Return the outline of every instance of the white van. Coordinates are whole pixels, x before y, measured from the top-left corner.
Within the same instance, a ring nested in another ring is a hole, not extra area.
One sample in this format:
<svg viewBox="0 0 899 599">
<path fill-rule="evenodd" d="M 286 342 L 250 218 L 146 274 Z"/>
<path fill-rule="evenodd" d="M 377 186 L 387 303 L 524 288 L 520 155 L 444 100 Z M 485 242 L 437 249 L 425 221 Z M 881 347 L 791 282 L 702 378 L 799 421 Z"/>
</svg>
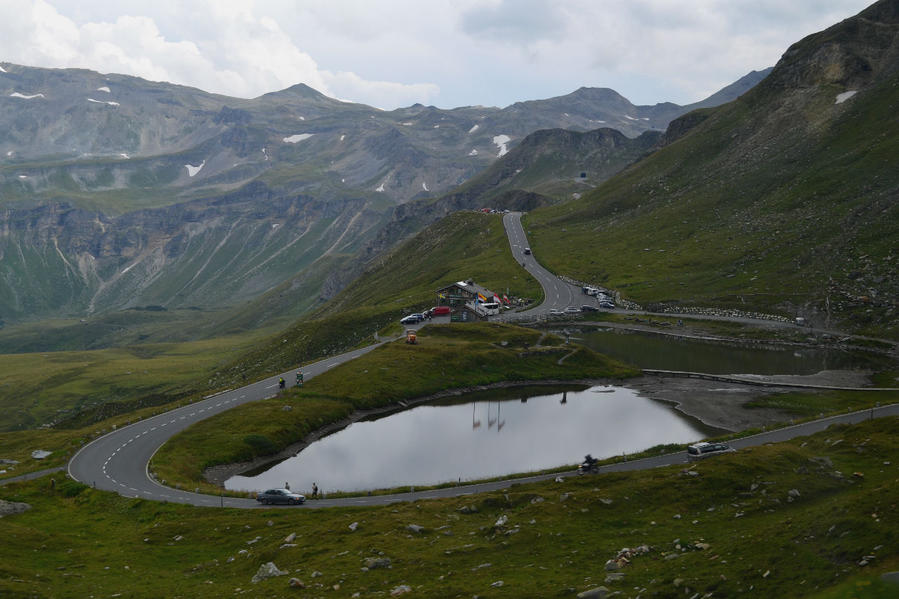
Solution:
<svg viewBox="0 0 899 599">
<path fill-rule="evenodd" d="M 500 313 L 500 304 L 495 302 L 486 303 L 480 304 L 481 308 L 486 315 L 495 315 Z"/>
</svg>

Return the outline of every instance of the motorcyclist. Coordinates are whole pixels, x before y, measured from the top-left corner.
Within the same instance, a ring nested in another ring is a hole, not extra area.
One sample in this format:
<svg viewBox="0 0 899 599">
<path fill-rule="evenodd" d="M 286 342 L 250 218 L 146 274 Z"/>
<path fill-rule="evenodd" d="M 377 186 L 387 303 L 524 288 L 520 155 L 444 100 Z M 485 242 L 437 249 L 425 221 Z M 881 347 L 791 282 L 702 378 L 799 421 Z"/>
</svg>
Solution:
<svg viewBox="0 0 899 599">
<path fill-rule="evenodd" d="M 282 377 L 280 377 L 279 380 L 279 387 L 282 389 L 284 389 L 286 384 L 285 381 L 286 380 Z"/>
<path fill-rule="evenodd" d="M 598 471 L 598 467 L 597 465 L 599 460 L 593 457 L 589 454 L 587 454 L 578 469 L 578 474 L 590 473 L 594 473 Z"/>
</svg>

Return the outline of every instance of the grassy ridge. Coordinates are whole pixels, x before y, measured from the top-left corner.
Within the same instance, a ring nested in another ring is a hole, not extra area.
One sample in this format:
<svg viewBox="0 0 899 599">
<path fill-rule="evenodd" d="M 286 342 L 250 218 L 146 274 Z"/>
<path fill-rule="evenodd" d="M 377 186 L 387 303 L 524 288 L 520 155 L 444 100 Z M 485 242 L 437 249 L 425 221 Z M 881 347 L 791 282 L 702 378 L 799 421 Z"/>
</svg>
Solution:
<svg viewBox="0 0 899 599">
<path fill-rule="evenodd" d="M 29 502 L 33 509 L 0 521 L 0 594 L 7 596 L 83 597 L 91 595 L 219 597 L 243 592 L 274 597 L 336 595 L 385 596 L 401 585 L 408 585 L 416 596 L 542 597 L 571 595 L 601 585 L 629 596 L 684 596 L 843 597 L 866 599 L 895 596 L 895 589 L 878 580 L 879 573 L 899 569 L 897 465 L 899 418 L 831 428 L 812 437 L 745 450 L 699 463 L 686 475 L 682 466 L 523 485 L 501 492 L 459 498 L 395 504 L 387 508 L 346 508 L 310 511 L 293 508 L 246 510 L 195 508 L 126 498 L 66 482 L 51 490 L 47 479 L 0 489 L 4 500 Z M 607 582 L 604 564 L 623 548 L 644 545 L 650 549 L 620 569 L 624 580 Z M 250 580 L 261 565 L 270 561 L 289 574 L 252 584 Z M 391 568 L 363 570 L 366 558 L 390 558 Z M 307 589 L 288 588 L 288 577 L 301 579 Z M 282 548 L 285 537 L 294 532 L 295 542 Z M 874 555 L 867 566 L 858 565 L 865 555 Z M 420 533 L 409 530 L 410 523 L 422 527 Z"/>
<path fill-rule="evenodd" d="M 420 330 L 417 346 L 396 341 L 313 378 L 301 389 L 293 388 L 281 393 L 276 400 L 250 403 L 196 424 L 162 447 L 154 457 L 152 467 L 157 476 L 174 484 L 197 486 L 216 492 L 218 488 L 201 483 L 204 469 L 213 465 L 239 462 L 276 453 L 316 429 L 345 417 L 353 410 L 379 408 L 448 390 L 503 382 L 619 378 L 639 375 L 639 370 L 615 361 L 580 346 L 568 346 L 555 336 L 541 340 L 541 332 L 495 323 L 430 325 Z M 291 406 L 291 411 L 281 411 L 284 405 Z"/>
</svg>

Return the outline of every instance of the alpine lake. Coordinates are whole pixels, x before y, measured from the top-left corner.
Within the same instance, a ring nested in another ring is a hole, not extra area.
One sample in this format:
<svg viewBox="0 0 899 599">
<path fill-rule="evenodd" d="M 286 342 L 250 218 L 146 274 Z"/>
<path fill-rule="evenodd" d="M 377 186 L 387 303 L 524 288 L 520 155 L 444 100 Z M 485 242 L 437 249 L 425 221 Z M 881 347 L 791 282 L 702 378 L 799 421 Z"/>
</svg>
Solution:
<svg viewBox="0 0 899 599">
<path fill-rule="evenodd" d="M 225 487 L 230 490 L 250 490 L 286 486 L 305 492 L 315 483 L 324 493 L 422 486 L 478 480 L 575 464 L 587 454 L 600 458 L 637 452 L 662 444 L 693 442 L 721 432 L 628 388 L 616 386 L 535 387 L 531 386 L 465 394 L 424 404 L 356 423 L 313 443 L 293 457 L 226 480 Z M 725 374 L 811 374 L 824 370 L 872 370 L 876 358 L 869 355 L 830 349 L 737 345 L 639 333 L 592 329 L 563 331 L 570 339 L 613 357 L 646 368 Z"/>
</svg>

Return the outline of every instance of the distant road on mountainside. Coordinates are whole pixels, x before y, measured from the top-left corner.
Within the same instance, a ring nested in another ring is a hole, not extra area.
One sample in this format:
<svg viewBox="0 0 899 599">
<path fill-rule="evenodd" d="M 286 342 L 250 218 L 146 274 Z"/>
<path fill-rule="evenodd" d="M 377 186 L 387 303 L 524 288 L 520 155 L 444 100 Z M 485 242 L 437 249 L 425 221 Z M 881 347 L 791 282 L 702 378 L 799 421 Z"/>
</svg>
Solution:
<svg viewBox="0 0 899 599">
<path fill-rule="evenodd" d="M 530 316 L 544 316 L 548 314 L 550 309 L 564 310 L 567 306 L 573 306 L 577 302 L 581 302 L 582 292 L 581 288 L 565 282 L 543 267 L 538 261 L 533 253 L 525 254 L 524 250 L 528 247 L 528 242 L 521 223 L 521 212 L 510 212 L 503 215 L 503 222 L 513 255 L 524 268 L 537 279 L 544 291 L 544 301 L 539 305 L 519 314 L 526 314 Z"/>
</svg>

